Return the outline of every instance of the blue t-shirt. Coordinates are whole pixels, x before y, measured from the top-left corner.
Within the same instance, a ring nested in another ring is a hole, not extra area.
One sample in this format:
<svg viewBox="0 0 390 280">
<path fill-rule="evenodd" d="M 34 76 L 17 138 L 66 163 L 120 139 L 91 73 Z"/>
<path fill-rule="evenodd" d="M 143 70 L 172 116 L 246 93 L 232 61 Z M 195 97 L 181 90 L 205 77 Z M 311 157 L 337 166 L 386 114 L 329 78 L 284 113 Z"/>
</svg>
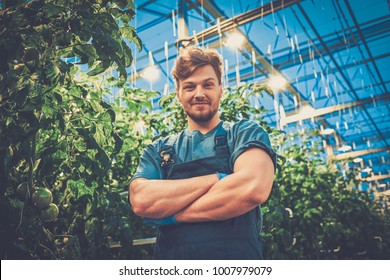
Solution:
<svg viewBox="0 0 390 280">
<path fill-rule="evenodd" d="M 197 130 L 192 131 L 184 130 L 179 134 L 174 145 L 175 150 L 182 163 L 191 161 L 206 157 L 215 156 L 214 144 L 214 137 L 216 133 L 224 129 L 227 130 L 227 138 L 230 154 L 229 166 L 232 171 L 237 158 L 245 151 L 250 148 L 256 147 L 265 151 L 271 158 L 276 170 L 276 154 L 271 147 L 269 137 L 262 127 L 253 121 L 247 120 L 242 120 L 234 124 L 230 125 L 221 121 L 216 127 L 207 133 L 203 134 Z M 156 179 L 164 179 L 164 172 L 160 165 L 162 161 L 162 159 L 159 153 L 162 149 L 163 145 L 168 143 L 169 136 L 157 140 L 147 146 L 142 154 L 139 165 L 134 176 L 132 177 L 131 181 L 137 178 Z"/>
</svg>

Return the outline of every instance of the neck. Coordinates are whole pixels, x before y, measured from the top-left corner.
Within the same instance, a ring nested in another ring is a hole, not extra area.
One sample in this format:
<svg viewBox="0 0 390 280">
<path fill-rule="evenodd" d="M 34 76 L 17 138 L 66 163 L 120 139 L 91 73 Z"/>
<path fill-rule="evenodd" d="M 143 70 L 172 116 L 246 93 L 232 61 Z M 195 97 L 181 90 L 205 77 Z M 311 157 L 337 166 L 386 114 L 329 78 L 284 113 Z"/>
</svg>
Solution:
<svg viewBox="0 0 390 280">
<path fill-rule="evenodd" d="M 216 116 L 212 119 L 206 122 L 196 122 L 187 116 L 188 126 L 188 130 L 191 131 L 197 130 L 201 132 L 203 134 L 205 134 L 210 131 L 217 126 L 220 122 L 220 120 L 218 114 L 216 114 Z"/>
</svg>

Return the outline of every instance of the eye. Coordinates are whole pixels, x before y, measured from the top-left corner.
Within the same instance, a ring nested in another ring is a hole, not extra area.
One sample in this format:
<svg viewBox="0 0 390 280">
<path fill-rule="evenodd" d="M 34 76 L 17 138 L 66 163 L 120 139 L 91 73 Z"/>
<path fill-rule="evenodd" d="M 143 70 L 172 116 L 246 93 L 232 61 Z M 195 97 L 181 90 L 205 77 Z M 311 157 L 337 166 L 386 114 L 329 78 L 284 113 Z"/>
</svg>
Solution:
<svg viewBox="0 0 390 280">
<path fill-rule="evenodd" d="M 203 86 L 205 86 L 205 88 L 209 88 L 213 87 L 213 83 L 207 83 Z"/>
<path fill-rule="evenodd" d="M 194 89 L 195 87 L 192 85 L 187 85 L 183 87 L 183 90 L 188 91 L 190 91 Z"/>
</svg>

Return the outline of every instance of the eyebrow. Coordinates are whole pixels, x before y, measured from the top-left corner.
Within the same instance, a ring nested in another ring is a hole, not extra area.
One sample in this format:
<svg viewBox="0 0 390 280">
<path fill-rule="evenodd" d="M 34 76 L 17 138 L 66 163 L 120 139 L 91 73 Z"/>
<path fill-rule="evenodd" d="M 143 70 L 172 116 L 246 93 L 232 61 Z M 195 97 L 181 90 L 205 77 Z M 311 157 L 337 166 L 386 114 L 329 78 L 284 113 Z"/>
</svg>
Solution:
<svg viewBox="0 0 390 280">
<path fill-rule="evenodd" d="M 211 77 L 206 79 L 200 82 L 202 82 L 202 83 L 210 81 L 212 81 L 216 82 L 217 80 L 215 78 Z M 194 84 L 194 82 L 192 81 L 187 81 L 189 82 L 185 82 L 182 84 L 183 86 L 189 84 L 187 85 Z"/>
</svg>

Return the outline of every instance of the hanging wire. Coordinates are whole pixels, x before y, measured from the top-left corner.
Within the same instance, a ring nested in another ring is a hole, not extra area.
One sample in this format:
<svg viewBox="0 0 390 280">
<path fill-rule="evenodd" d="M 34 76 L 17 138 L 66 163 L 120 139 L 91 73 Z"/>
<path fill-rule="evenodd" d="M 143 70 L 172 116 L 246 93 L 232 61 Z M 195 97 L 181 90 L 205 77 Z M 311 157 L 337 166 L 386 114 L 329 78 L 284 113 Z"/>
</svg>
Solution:
<svg viewBox="0 0 390 280">
<path fill-rule="evenodd" d="M 136 88 L 137 72 L 136 68 L 137 62 L 137 55 L 136 46 L 137 45 L 133 44 L 133 60 L 132 64 L 133 68 L 132 85 L 133 88 Z M 135 13 L 134 20 L 134 26 L 135 32 L 137 32 L 138 24 L 138 19 L 137 14 L 138 16 L 137 6 L 135 2 L 134 4 Z"/>
<path fill-rule="evenodd" d="M 168 95 L 169 93 L 169 73 L 169 58 L 168 43 L 166 40 L 164 43 L 164 47 L 166 63 L 166 83 L 164 87 L 164 90 L 163 95 Z"/>
<path fill-rule="evenodd" d="M 256 59 L 256 55 L 254 50 L 253 47 L 251 51 L 252 65 L 252 78 L 254 82 L 255 79 L 255 69 Z"/>
<path fill-rule="evenodd" d="M 176 27 L 176 23 L 175 10 L 172 10 L 172 22 L 173 36 L 176 37 L 177 35 Z"/>
<path fill-rule="evenodd" d="M 275 17 L 275 14 L 273 5 L 273 1 L 271 0 L 270 3 L 271 9 L 272 19 L 273 17 L 274 28 L 277 36 L 279 36 L 279 32 L 277 24 Z"/>
<path fill-rule="evenodd" d="M 240 73 L 239 64 L 238 49 L 235 50 L 236 58 L 236 82 L 238 86 L 240 82 Z"/>
<path fill-rule="evenodd" d="M 132 74 L 133 72 L 133 78 L 132 76 L 133 80 L 132 87 L 135 88 L 136 88 L 136 84 L 137 76 L 138 76 L 136 67 L 135 58 L 133 61 L 132 67 L 133 69 Z"/>
<path fill-rule="evenodd" d="M 272 67 L 273 65 L 273 59 L 272 55 L 271 46 L 272 45 L 268 44 L 267 54 L 268 54 Z"/>
<path fill-rule="evenodd" d="M 283 13 L 282 17 L 283 19 L 283 23 L 285 31 L 285 34 L 287 38 L 289 37 L 289 33 L 288 32 L 286 20 L 284 12 Z"/>
<path fill-rule="evenodd" d="M 205 25 L 204 21 L 205 23 L 204 16 L 204 3 L 203 1 L 205 0 L 201 0 L 201 15 L 202 21 L 201 28 L 203 32 L 205 29 Z M 201 39 L 202 43 L 202 47 L 204 47 L 204 36 L 203 34 Z"/>
<path fill-rule="evenodd" d="M 263 21 L 264 13 L 264 2 L 265 1 L 261 0 L 261 21 Z"/>
<path fill-rule="evenodd" d="M 220 23 L 220 18 L 217 18 L 217 27 L 219 42 L 219 47 L 221 51 L 222 60 L 224 57 L 223 48 L 222 35 Z M 227 82 L 224 78 L 223 80 L 223 87 L 226 87 L 227 86 Z"/>
<path fill-rule="evenodd" d="M 278 95 L 277 91 L 276 90 L 274 94 L 274 98 L 273 102 L 274 104 L 275 116 L 276 128 L 279 129 L 280 129 L 279 119 L 280 121 L 279 114 L 279 110 L 278 97 L 277 99 Z"/>
<path fill-rule="evenodd" d="M 226 79 L 225 84 L 228 85 L 228 78 L 229 64 L 227 59 L 225 59 L 224 62 L 225 69 L 224 73 L 225 81 Z"/>
<path fill-rule="evenodd" d="M 193 35 L 196 47 L 197 46 L 199 46 L 199 42 L 197 37 L 196 32 L 197 31 L 193 30 Z"/>
<path fill-rule="evenodd" d="M 152 53 L 153 52 L 149 51 L 149 66 L 154 66 L 154 62 Z M 149 80 L 150 90 L 151 91 L 153 91 L 153 84 L 151 80 Z M 153 98 L 152 100 L 152 107 L 153 105 Z"/>
</svg>

